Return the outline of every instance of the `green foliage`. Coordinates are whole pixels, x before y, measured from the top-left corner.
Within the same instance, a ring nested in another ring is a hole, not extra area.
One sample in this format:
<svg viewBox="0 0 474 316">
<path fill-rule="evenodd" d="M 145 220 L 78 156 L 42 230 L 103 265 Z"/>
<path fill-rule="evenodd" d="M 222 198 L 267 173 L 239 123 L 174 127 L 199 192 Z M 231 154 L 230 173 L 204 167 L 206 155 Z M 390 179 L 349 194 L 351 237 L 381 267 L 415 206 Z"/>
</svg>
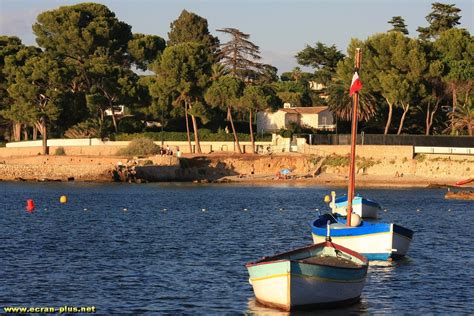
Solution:
<svg viewBox="0 0 474 316">
<path fill-rule="evenodd" d="M 443 32 L 449 29 L 453 28 L 460 23 L 459 21 L 461 17 L 458 12 L 462 11 L 454 5 L 456 4 L 445 4 L 437 2 L 432 4 L 432 11 L 426 17 L 427 22 L 428 20 L 429 26 L 427 27 L 418 27 L 417 31 L 420 33 L 420 39 L 428 39 L 432 37 L 436 37 Z"/>
<path fill-rule="evenodd" d="M 325 158 L 322 156 L 310 155 L 308 159 L 309 162 L 315 166 L 323 159 Z"/>
<path fill-rule="evenodd" d="M 220 78 L 212 83 L 212 84 L 207 90 L 205 94 L 205 101 L 209 104 L 214 107 L 218 107 L 223 110 L 234 107 L 236 109 L 239 103 L 239 99 L 243 93 L 244 85 L 243 81 L 237 78 L 228 75 Z"/>
<path fill-rule="evenodd" d="M 425 161 L 426 157 L 426 155 L 424 154 L 416 154 L 414 158 L 416 161 L 421 163 L 421 162 Z"/>
<path fill-rule="evenodd" d="M 406 23 L 405 25 L 405 20 L 400 16 L 394 16 L 388 23 L 392 25 L 394 27 L 388 32 L 400 32 L 406 35 L 410 34 L 409 33 L 407 27 Z"/>
<path fill-rule="evenodd" d="M 272 85 L 275 91 L 276 91 L 276 95 L 280 98 L 282 102 L 288 102 L 295 106 L 311 106 L 312 102 L 309 93 L 309 86 L 301 82 L 289 81 L 279 81 Z"/>
<path fill-rule="evenodd" d="M 38 14 L 37 21 L 33 26 L 33 31 L 36 36 L 36 40 L 39 46 L 45 48 L 46 52 L 65 59 L 65 62 L 78 66 L 82 64 L 86 67 L 91 66 L 90 58 L 96 54 L 104 54 L 106 51 L 112 61 L 121 61 L 125 55 L 128 41 L 132 38 L 131 26 L 118 20 L 113 12 L 104 5 L 96 3 L 82 3 L 77 5 L 58 7 L 60 8 Z"/>
<path fill-rule="evenodd" d="M 377 164 L 379 164 L 382 162 L 378 161 L 377 161 L 372 158 L 361 157 L 357 157 L 356 160 L 356 165 L 358 169 L 362 169 L 364 172 L 369 168 Z"/>
<path fill-rule="evenodd" d="M 273 90 L 267 89 L 267 90 L 262 86 L 256 86 L 250 85 L 245 87 L 243 94 L 240 100 L 240 104 L 242 108 L 246 109 L 248 111 L 260 111 L 273 108 L 275 108 L 280 104 L 274 104 L 276 96 Z"/>
<path fill-rule="evenodd" d="M 452 122 L 452 126 L 451 126 L 446 130 L 449 131 L 456 130 L 462 133 L 466 133 L 470 136 L 474 136 L 474 103 L 470 97 L 464 105 L 457 107 L 455 111 L 451 112 L 449 116 Z"/>
<path fill-rule="evenodd" d="M 62 156 L 66 155 L 66 153 L 64 147 L 60 147 L 56 148 L 54 155 L 58 156 Z"/>
<path fill-rule="evenodd" d="M 348 155 L 347 156 L 335 155 L 336 154 L 326 157 L 324 164 L 325 166 L 338 167 L 342 167 L 349 166 L 349 163 L 350 159 Z"/>
<path fill-rule="evenodd" d="M 321 42 L 317 42 L 314 47 L 308 45 L 301 51 L 297 53 L 296 58 L 298 63 L 304 66 L 309 66 L 315 69 L 315 79 L 321 83 L 328 84 L 335 72 L 338 62 L 344 58 L 344 54 L 337 49 L 335 45 L 327 46 Z"/>
<path fill-rule="evenodd" d="M 136 117 L 132 116 L 128 117 L 125 117 L 121 119 L 118 123 L 119 130 L 124 133 L 131 133 L 142 132 L 145 127 L 145 125 L 142 120 Z"/>
<path fill-rule="evenodd" d="M 100 137 L 100 128 L 98 122 L 94 119 L 90 119 L 83 122 L 81 122 L 73 126 L 66 131 L 64 135 L 67 138 L 77 139 L 78 138 L 91 138 Z"/>
<path fill-rule="evenodd" d="M 166 44 L 164 39 L 158 36 L 141 34 L 133 34 L 133 39 L 128 42 L 128 51 L 136 67 L 142 70 L 145 70 L 149 69 L 151 64 L 157 60 L 165 48 Z"/>
<path fill-rule="evenodd" d="M 172 46 L 180 44 L 192 42 L 201 44 L 211 52 L 207 56 L 210 63 L 214 62 L 219 42 L 218 38 L 211 35 L 208 29 L 208 23 L 206 19 L 194 13 L 183 10 L 177 20 L 173 21 L 170 25 L 170 32 L 168 32 L 168 46 Z"/>
<path fill-rule="evenodd" d="M 132 140 L 138 138 L 147 138 L 151 139 L 155 141 L 187 141 L 187 137 L 185 132 L 166 132 L 166 131 L 162 133 L 160 132 L 155 132 L 133 133 L 131 134 L 123 133 L 115 135 L 115 140 L 120 141 L 127 141 Z M 200 129 L 200 137 L 202 141 L 234 141 L 232 134 L 221 131 L 217 133 L 213 133 L 207 129 Z M 264 134 L 263 136 L 260 134 L 256 136 L 257 141 L 270 141 L 272 138 L 271 134 Z M 243 141 L 250 141 L 250 134 L 237 133 L 238 138 Z"/>
<path fill-rule="evenodd" d="M 160 147 L 154 143 L 152 139 L 146 138 L 134 138 L 129 144 L 126 148 L 120 149 L 117 153 L 117 155 L 130 156 L 146 156 L 155 155 L 160 152 Z"/>
</svg>

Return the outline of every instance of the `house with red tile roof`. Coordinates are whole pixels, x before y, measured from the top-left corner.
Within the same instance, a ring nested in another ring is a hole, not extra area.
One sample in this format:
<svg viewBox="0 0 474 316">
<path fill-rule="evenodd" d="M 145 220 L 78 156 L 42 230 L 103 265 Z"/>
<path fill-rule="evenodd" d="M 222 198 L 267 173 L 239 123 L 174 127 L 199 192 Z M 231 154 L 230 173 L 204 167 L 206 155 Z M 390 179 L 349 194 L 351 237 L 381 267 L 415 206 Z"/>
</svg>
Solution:
<svg viewBox="0 0 474 316">
<path fill-rule="evenodd" d="M 267 111 L 257 112 L 257 133 L 274 132 L 283 128 L 288 128 L 292 122 L 293 122 L 303 127 L 311 128 L 321 130 L 335 130 L 335 120 L 333 115 L 327 106 L 301 107 L 292 107 L 288 104 L 285 104 L 285 107 L 275 112 Z"/>
</svg>

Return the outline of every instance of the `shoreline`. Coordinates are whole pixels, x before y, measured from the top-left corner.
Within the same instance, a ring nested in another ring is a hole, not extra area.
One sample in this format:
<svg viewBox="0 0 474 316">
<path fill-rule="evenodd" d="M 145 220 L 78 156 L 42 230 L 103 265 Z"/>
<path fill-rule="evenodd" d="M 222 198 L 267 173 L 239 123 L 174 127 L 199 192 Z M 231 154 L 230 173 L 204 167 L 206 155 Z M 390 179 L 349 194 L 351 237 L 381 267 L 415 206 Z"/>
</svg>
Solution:
<svg viewBox="0 0 474 316">
<path fill-rule="evenodd" d="M 292 153 L 273 155 L 227 154 L 216 153 L 205 155 L 185 155 L 180 159 L 173 156 L 156 156 L 144 158 L 134 158 L 114 156 L 29 156 L 4 157 L 0 162 L 0 182 L 79 182 L 108 183 L 116 181 L 141 183 L 148 182 L 212 183 L 229 183 L 255 186 L 278 185 L 347 187 L 348 177 L 348 168 L 344 165 L 327 165 L 323 166 L 312 161 L 312 156 Z M 396 158 L 381 159 L 367 168 L 359 168 L 356 178 L 357 188 L 474 188 L 474 182 L 459 186 L 454 186 L 457 181 L 472 178 L 471 168 L 474 160 L 456 160 L 457 157 L 428 158 L 421 161 Z M 286 180 L 274 174 L 285 168 L 292 170 Z M 126 170 L 125 176 L 121 173 L 117 180 L 117 171 Z"/>
</svg>

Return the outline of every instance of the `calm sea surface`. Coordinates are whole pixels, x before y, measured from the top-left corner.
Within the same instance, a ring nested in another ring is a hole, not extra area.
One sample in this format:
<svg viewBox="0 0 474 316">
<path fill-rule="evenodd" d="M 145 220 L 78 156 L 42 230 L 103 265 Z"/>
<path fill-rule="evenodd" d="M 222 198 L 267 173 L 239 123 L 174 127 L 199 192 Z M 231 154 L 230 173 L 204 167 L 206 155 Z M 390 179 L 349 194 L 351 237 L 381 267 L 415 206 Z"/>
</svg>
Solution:
<svg viewBox="0 0 474 316">
<path fill-rule="evenodd" d="M 309 222 L 317 215 L 315 209 L 326 209 L 323 198 L 332 189 L 323 187 L 216 185 L 166 184 L 146 184 L 14 183 L 0 182 L 0 306 L 96 306 L 98 314 L 270 314 L 277 311 L 258 306 L 255 302 L 244 264 L 260 257 L 312 243 Z M 383 189 L 377 190 L 359 190 L 361 194 L 380 202 L 387 211 L 381 213 L 383 221 L 393 221 L 415 231 L 414 239 L 406 259 L 400 262 L 371 265 L 360 303 L 349 308 L 320 311 L 324 314 L 354 313 L 371 314 L 466 314 L 474 312 L 474 202 L 444 200 L 444 189 Z M 32 198 L 38 208 L 31 215 L 24 210 L 27 198 Z M 67 194 L 69 202 L 61 206 L 58 198 Z"/>
</svg>

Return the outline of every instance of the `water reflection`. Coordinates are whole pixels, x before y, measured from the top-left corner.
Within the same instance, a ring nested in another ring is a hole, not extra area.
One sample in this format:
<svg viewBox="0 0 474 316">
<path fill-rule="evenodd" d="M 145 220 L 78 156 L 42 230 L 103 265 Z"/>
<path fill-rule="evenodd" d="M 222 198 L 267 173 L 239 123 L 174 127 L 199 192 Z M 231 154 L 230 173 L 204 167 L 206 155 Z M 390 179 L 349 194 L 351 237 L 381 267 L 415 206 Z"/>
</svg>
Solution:
<svg viewBox="0 0 474 316">
<path fill-rule="evenodd" d="M 326 315 L 330 316 L 343 315 L 368 315 L 368 304 L 363 297 L 360 302 L 349 306 L 337 308 L 329 309 L 302 310 L 287 312 L 267 307 L 258 302 L 254 296 L 248 300 L 247 309 L 245 315 L 253 315 L 264 316 L 268 315 L 275 316 L 287 316 L 291 315 L 296 316 L 306 316 L 313 315 L 316 313 L 319 315 Z"/>
</svg>

